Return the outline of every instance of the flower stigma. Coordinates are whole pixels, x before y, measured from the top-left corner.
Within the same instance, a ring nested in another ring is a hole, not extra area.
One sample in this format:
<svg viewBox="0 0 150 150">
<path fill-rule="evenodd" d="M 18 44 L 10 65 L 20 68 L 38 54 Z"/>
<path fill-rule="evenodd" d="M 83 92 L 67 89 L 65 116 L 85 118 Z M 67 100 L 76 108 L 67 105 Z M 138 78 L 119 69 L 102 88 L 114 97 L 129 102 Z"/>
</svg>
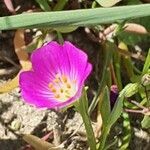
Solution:
<svg viewBox="0 0 150 150">
<path fill-rule="evenodd" d="M 64 75 L 56 74 L 54 79 L 48 84 L 48 86 L 50 90 L 53 94 L 54 98 L 60 101 L 65 101 L 74 96 L 77 91 L 76 85 L 76 81 L 70 79 L 70 78 L 63 74 Z"/>
</svg>

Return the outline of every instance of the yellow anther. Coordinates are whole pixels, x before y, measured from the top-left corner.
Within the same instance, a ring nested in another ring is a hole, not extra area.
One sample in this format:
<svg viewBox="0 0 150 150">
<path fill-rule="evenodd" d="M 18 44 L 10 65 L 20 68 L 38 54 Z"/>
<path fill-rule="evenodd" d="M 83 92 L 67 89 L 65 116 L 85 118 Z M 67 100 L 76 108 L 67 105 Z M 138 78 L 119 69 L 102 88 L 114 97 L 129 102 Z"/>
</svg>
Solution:
<svg viewBox="0 0 150 150">
<path fill-rule="evenodd" d="M 51 83 L 49 83 L 48 86 L 51 90 L 53 88 L 53 84 Z"/>
<path fill-rule="evenodd" d="M 67 88 L 69 88 L 70 90 L 71 86 L 69 83 L 68 83 L 66 84 Z"/>
<path fill-rule="evenodd" d="M 67 77 L 64 75 L 62 75 L 62 79 L 64 83 L 67 83 Z"/>
<path fill-rule="evenodd" d="M 53 82 L 58 83 L 61 81 L 57 78 L 53 80 Z"/>
<path fill-rule="evenodd" d="M 70 78 L 64 74 L 60 75 L 62 74 L 56 74 L 55 77 L 52 82 L 49 83 L 48 86 L 50 90 L 53 94 L 54 98 L 58 99 L 56 100 L 64 101 L 71 97 L 75 94 L 75 91 L 74 91 L 77 80 L 73 79 L 75 80 L 70 80 Z"/>
<path fill-rule="evenodd" d="M 57 94 L 56 93 L 55 98 L 60 98 L 60 96 L 61 95 Z"/>
<path fill-rule="evenodd" d="M 62 89 L 60 89 L 60 92 L 63 93 L 65 91 Z"/>
<path fill-rule="evenodd" d="M 56 89 L 54 87 L 50 90 L 54 93 L 56 93 Z"/>
</svg>

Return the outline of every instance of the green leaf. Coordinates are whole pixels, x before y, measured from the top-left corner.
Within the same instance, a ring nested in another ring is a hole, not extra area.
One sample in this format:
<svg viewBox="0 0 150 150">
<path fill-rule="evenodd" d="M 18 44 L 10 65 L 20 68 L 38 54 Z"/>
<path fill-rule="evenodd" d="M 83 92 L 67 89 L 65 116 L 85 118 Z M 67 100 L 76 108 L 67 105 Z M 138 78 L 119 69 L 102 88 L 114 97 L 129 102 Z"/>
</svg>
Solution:
<svg viewBox="0 0 150 150">
<path fill-rule="evenodd" d="M 134 46 L 134 45 L 143 41 L 144 38 L 145 40 L 148 36 L 149 35 L 145 35 L 134 33 L 122 31 L 123 32 L 118 33 L 118 38 L 119 36 L 120 41 L 122 41 L 128 45 Z"/>
<path fill-rule="evenodd" d="M 118 140 L 119 139 L 115 138 L 114 141 L 109 144 L 107 144 L 104 148 L 104 150 L 109 150 L 113 148 L 113 146 L 115 146 L 117 144 Z"/>
<path fill-rule="evenodd" d="M 108 87 L 106 86 L 104 89 L 104 94 L 101 102 L 100 103 L 100 112 L 102 116 L 103 123 L 104 127 L 106 125 L 111 112 L 110 103 L 110 95 Z"/>
<path fill-rule="evenodd" d="M 143 69 L 142 73 L 143 71 L 143 74 L 147 73 L 149 68 L 150 68 L 150 49 L 149 49 L 146 60 L 144 65 Z"/>
<path fill-rule="evenodd" d="M 73 10 L 57 12 L 47 12 L 27 13 L 17 15 L 2 17 L 0 19 L 0 30 L 4 30 L 20 28 L 32 28 L 36 27 L 36 28 L 40 27 L 45 28 L 43 27 L 55 28 L 53 27 L 70 26 L 68 27 L 77 26 L 87 26 L 105 23 L 110 23 L 115 22 L 118 20 L 124 19 L 129 19 L 138 17 L 149 16 L 150 14 L 150 4 L 140 4 L 142 5 L 123 6 L 119 7 L 105 8 L 85 9 L 81 10 Z"/>
<path fill-rule="evenodd" d="M 29 134 L 25 134 L 24 136 L 23 134 L 23 140 L 24 140 L 28 143 L 36 150 L 60 150 L 60 148 L 56 147 L 52 144 L 47 142 L 48 141 L 44 141 L 44 140 L 37 137 L 33 135 Z"/>
<path fill-rule="evenodd" d="M 111 127 L 117 120 L 120 116 L 122 112 L 123 108 L 123 102 L 124 96 L 120 96 L 119 94 L 119 97 L 118 97 L 116 102 L 111 113 L 109 118 L 108 119 L 108 126 Z"/>
<path fill-rule="evenodd" d="M 146 128 L 146 129 L 150 128 L 150 116 L 144 116 L 144 118 L 141 123 L 142 127 L 142 128 Z"/>
<path fill-rule="evenodd" d="M 53 29 L 55 30 L 62 33 L 67 33 L 75 31 L 77 28 L 78 27 L 58 27 Z"/>
<path fill-rule="evenodd" d="M 47 1 L 48 0 L 36 0 L 37 4 L 38 3 L 42 10 L 47 11 L 51 11 L 51 9 Z"/>
<path fill-rule="evenodd" d="M 149 25 L 150 16 L 146 16 L 148 17 L 143 17 L 134 19 L 133 22 L 139 24 L 143 26 L 149 31 L 150 31 L 150 23 Z"/>
<path fill-rule="evenodd" d="M 133 95 L 138 92 L 139 84 L 140 83 L 129 83 L 129 84 L 124 87 L 124 88 L 120 93 L 120 95 L 124 95 L 126 97 L 131 97 Z"/>
<path fill-rule="evenodd" d="M 102 135 L 100 141 L 100 145 L 98 149 L 98 150 L 102 150 L 104 149 L 107 138 L 108 135 L 113 124 L 117 121 L 121 114 L 123 109 L 123 101 L 124 97 L 123 95 L 119 95 L 119 97 L 118 97 L 113 109 L 107 121 L 107 125 L 103 126 Z"/>
<path fill-rule="evenodd" d="M 135 45 L 139 43 L 141 43 L 149 40 L 149 34 L 141 34 L 129 32 L 123 31 L 120 32 L 119 31 L 117 35 L 120 40 L 121 41 L 122 41 L 128 45 L 134 46 Z M 128 21 L 125 23 L 134 23 L 144 26 L 144 29 L 145 27 L 147 31 L 150 31 L 150 23 L 149 25 L 150 16 L 148 16 L 146 17 L 136 18 Z"/>
<path fill-rule="evenodd" d="M 65 6 L 68 1 L 69 0 L 59 0 L 55 6 L 53 10 L 56 11 L 63 10 Z"/>
<path fill-rule="evenodd" d="M 90 147 L 90 150 L 96 150 L 96 142 L 92 126 L 90 118 L 88 112 L 88 103 L 87 94 L 85 90 L 85 88 L 82 93 L 82 95 L 80 99 L 80 100 L 75 102 L 74 105 L 77 110 L 81 114 L 85 127 L 87 135 L 88 143 Z"/>
<path fill-rule="evenodd" d="M 95 1 L 101 5 L 101 6 L 106 7 L 110 7 L 121 1 L 122 0 L 97 0 Z"/>
<path fill-rule="evenodd" d="M 113 58 L 114 56 L 113 60 L 114 68 L 116 76 L 117 84 L 117 86 L 119 90 L 122 89 L 122 85 L 121 72 L 121 60 L 122 62 L 120 54 L 119 55 L 118 51 L 114 51 Z"/>
</svg>

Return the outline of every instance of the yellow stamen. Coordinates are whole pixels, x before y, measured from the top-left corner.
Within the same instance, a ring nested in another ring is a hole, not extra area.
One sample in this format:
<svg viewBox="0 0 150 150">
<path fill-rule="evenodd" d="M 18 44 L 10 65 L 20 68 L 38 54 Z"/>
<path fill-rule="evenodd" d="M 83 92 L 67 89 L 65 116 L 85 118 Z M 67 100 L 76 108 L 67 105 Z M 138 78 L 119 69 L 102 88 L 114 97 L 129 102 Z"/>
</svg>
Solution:
<svg viewBox="0 0 150 150">
<path fill-rule="evenodd" d="M 58 78 L 57 78 L 53 80 L 55 83 L 59 83 L 60 82 Z"/>
<path fill-rule="evenodd" d="M 48 86 L 51 90 L 53 88 L 53 84 L 51 83 L 49 83 Z"/>
<path fill-rule="evenodd" d="M 64 75 L 62 75 L 62 79 L 64 83 L 67 83 L 67 77 Z"/>
<path fill-rule="evenodd" d="M 63 89 L 60 89 L 60 92 L 63 93 L 64 92 Z"/>
<path fill-rule="evenodd" d="M 56 93 L 56 89 L 54 87 L 50 90 L 54 93 Z"/>
<path fill-rule="evenodd" d="M 68 87 L 70 90 L 71 86 L 68 82 L 66 85 L 67 85 L 67 89 Z"/>
<path fill-rule="evenodd" d="M 55 98 L 60 98 L 60 96 L 61 95 L 57 94 L 56 93 Z"/>
<path fill-rule="evenodd" d="M 70 78 L 64 74 L 60 75 L 62 74 L 56 74 L 52 82 L 49 83 L 48 86 L 50 90 L 53 94 L 54 98 L 56 98 L 56 99 L 61 101 L 65 101 L 69 98 L 73 96 L 75 93 L 75 86 L 77 81 L 76 79 L 72 80 L 70 80 Z"/>
</svg>

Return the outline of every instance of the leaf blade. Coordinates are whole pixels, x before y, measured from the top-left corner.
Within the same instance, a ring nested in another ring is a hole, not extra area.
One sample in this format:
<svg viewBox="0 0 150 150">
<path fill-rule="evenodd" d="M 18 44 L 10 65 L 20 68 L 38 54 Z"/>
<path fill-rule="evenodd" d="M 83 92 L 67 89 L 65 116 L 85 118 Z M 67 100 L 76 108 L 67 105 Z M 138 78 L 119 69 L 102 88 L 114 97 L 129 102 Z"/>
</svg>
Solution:
<svg viewBox="0 0 150 150">
<path fill-rule="evenodd" d="M 143 69 L 142 73 L 143 71 L 143 74 L 147 73 L 149 68 L 150 68 L 150 49 L 149 49 L 146 60 L 144 65 Z"/>
<path fill-rule="evenodd" d="M 11 16 L 1 17 L 0 20 L 0 30 L 4 30 L 20 28 L 24 28 L 43 27 L 50 27 L 71 26 L 86 26 L 98 24 L 116 22 L 116 20 L 125 19 L 129 19 L 137 17 L 149 16 L 150 14 L 150 4 L 140 4 L 142 5 L 123 6 L 119 7 L 105 8 L 85 9 L 64 11 L 58 12 L 59 11 L 53 12 L 47 12 L 33 13 L 29 13 Z"/>
<path fill-rule="evenodd" d="M 111 113 L 110 102 L 110 97 L 109 99 L 110 96 L 108 87 L 106 86 L 104 89 L 104 94 L 102 100 L 100 104 L 100 110 L 102 117 L 104 127 L 107 123 L 107 121 Z"/>
</svg>

